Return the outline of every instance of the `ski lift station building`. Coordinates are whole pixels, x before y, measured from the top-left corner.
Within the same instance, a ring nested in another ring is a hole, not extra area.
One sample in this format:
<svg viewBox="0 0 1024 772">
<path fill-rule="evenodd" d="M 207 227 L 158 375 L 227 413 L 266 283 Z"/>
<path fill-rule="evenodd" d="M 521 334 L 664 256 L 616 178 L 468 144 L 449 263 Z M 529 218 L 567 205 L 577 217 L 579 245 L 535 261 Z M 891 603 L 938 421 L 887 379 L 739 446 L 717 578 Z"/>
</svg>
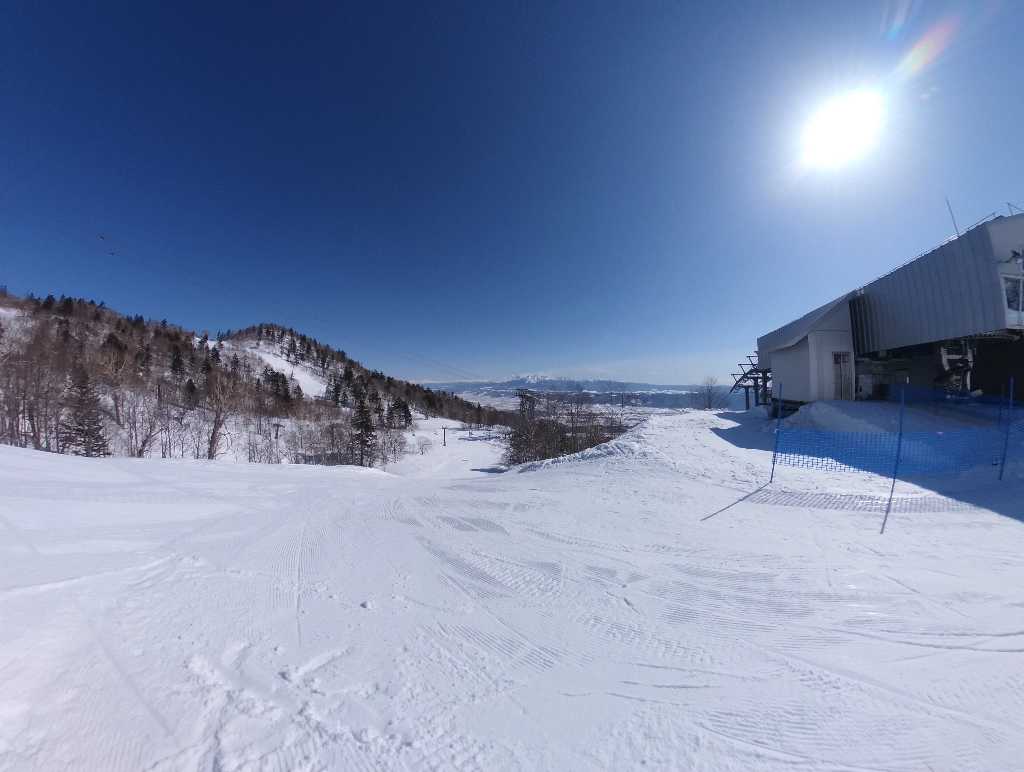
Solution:
<svg viewBox="0 0 1024 772">
<path fill-rule="evenodd" d="M 737 388 L 752 384 L 763 394 L 769 381 L 776 400 L 781 386 L 784 401 L 801 403 L 825 399 L 855 399 L 886 398 L 894 385 L 1003 394 L 1010 377 L 1014 375 L 1019 398 L 1024 391 L 1024 214 L 992 217 L 935 249 L 757 339 L 757 357 L 737 375 Z"/>
</svg>

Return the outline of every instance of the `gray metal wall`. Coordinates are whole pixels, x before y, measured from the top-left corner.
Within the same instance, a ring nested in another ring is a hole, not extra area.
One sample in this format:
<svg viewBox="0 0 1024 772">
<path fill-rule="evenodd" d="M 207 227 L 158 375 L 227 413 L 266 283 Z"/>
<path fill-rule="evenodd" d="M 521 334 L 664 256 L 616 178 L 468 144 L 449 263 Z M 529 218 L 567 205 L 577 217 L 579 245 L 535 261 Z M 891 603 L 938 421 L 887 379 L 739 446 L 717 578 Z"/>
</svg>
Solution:
<svg viewBox="0 0 1024 772">
<path fill-rule="evenodd" d="M 1007 323 L 1003 289 L 987 226 L 983 223 L 954 240 L 868 284 L 853 297 L 851 304 L 854 344 L 858 354 L 986 333 L 1005 328 Z"/>
</svg>

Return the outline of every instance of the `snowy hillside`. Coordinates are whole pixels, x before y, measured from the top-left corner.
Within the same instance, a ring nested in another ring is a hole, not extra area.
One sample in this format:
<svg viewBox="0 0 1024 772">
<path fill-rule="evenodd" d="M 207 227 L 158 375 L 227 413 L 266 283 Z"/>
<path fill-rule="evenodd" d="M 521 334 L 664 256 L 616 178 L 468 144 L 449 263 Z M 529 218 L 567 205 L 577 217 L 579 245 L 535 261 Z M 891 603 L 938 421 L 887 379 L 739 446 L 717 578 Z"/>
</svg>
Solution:
<svg viewBox="0 0 1024 772">
<path fill-rule="evenodd" d="M 877 534 L 886 481 L 870 475 L 819 475 L 786 468 L 777 484 L 706 520 L 765 481 L 772 450 L 764 418 L 691 412 L 658 416 L 614 442 L 556 462 L 495 475 L 499 449 L 487 434 L 439 436 L 440 420 L 417 430 L 431 446 L 388 471 L 350 467 L 235 465 L 203 461 L 68 457 L 0 446 L 0 768 L 121 770 L 398 769 L 1007 770 L 1017 768 L 1023 752 L 1024 523 L 1020 520 L 1024 483 L 931 492 L 901 484 L 886 535 Z"/>
<path fill-rule="evenodd" d="M 294 363 L 290 362 L 278 352 L 278 346 L 265 342 L 248 341 L 237 344 L 227 340 L 223 345 L 228 352 L 236 350 L 255 357 L 274 370 L 283 374 L 300 387 L 306 398 L 323 397 L 327 388 L 327 380 L 313 372 L 312 368 L 300 363 Z"/>
<path fill-rule="evenodd" d="M 350 358 L 343 351 L 293 329 L 267 323 L 212 336 L 166 322 L 124 315 L 94 300 L 67 296 L 19 297 L 6 294 L 0 284 L 0 444 L 91 457 L 118 455 L 137 457 L 232 459 L 240 462 L 387 465 L 401 459 L 415 414 L 483 425 L 507 425 L 509 419 L 493 409 L 390 376 Z"/>
</svg>

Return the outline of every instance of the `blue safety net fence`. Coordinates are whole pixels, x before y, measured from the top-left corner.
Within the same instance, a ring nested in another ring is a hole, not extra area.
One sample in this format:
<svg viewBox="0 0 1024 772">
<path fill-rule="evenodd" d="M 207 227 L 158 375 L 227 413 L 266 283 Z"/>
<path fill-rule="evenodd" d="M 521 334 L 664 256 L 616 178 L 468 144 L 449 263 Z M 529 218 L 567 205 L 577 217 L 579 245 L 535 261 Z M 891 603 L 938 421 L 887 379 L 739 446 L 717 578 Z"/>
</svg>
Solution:
<svg viewBox="0 0 1024 772">
<path fill-rule="evenodd" d="M 1005 429 L 968 429 L 939 432 L 905 432 L 901 439 L 896 432 L 839 432 L 800 428 L 781 428 L 777 440 L 777 464 L 827 471 L 864 471 L 884 475 L 892 475 L 896 469 L 897 450 L 899 450 L 899 474 L 924 476 L 957 474 L 985 465 L 1000 465 L 1006 440 Z M 1018 452 L 1024 433 L 1018 425 L 1010 438 L 1010 450 Z"/>
<path fill-rule="evenodd" d="M 919 410 L 915 420 L 906 422 L 912 430 L 922 414 L 929 415 L 928 427 L 941 426 L 942 430 L 867 431 L 863 432 L 835 431 L 803 427 L 787 427 L 783 421 L 777 431 L 775 464 L 831 472 L 868 472 L 889 476 L 895 473 L 902 477 L 955 475 L 980 468 L 994 469 L 993 477 L 1001 468 L 1005 460 L 1024 459 L 1024 410 L 1014 409 L 1008 399 L 971 399 L 953 400 L 941 392 L 908 389 L 903 398 Z M 939 407 L 923 407 L 923 403 L 940 403 Z"/>
<path fill-rule="evenodd" d="M 974 417 L 982 420 L 1001 421 L 1011 410 L 1010 401 L 1006 395 L 970 394 L 919 386 L 903 385 L 889 388 L 886 400 L 897 404 L 902 401 L 907 405 L 926 406 L 953 411 L 965 417 Z"/>
</svg>

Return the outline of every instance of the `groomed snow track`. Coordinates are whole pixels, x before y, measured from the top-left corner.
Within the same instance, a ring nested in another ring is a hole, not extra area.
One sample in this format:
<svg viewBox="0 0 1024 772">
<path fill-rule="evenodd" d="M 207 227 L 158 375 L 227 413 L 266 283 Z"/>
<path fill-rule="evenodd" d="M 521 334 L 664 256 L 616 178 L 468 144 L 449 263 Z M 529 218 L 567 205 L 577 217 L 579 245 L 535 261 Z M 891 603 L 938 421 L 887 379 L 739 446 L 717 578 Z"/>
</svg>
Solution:
<svg viewBox="0 0 1024 772">
<path fill-rule="evenodd" d="M 759 430 L 711 414 L 656 416 L 609 451 L 519 474 L 463 473 L 409 478 L 368 470 L 117 459 L 95 461 L 0 449 L 0 769 L 433 770 L 437 769 L 1000 770 L 1017 769 L 1024 750 L 1024 524 L 1016 519 L 1024 485 L 1009 481 L 982 506 L 955 491 L 905 490 L 885 536 L 879 536 L 876 498 L 888 492 L 879 478 L 790 476 L 709 521 L 700 520 L 762 484 L 770 457 Z"/>
</svg>

